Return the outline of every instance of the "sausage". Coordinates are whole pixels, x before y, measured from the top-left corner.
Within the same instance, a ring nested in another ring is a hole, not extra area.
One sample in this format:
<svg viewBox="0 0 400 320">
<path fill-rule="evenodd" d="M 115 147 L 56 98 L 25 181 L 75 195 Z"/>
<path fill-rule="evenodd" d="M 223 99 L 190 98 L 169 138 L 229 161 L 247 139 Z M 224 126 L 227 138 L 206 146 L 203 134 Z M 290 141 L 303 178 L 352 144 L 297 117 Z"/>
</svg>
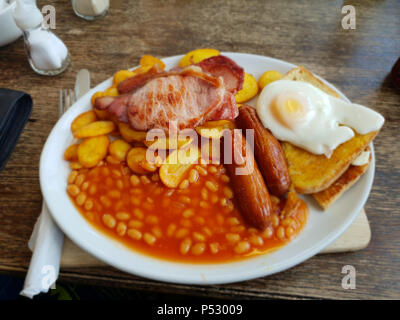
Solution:
<svg viewBox="0 0 400 320">
<path fill-rule="evenodd" d="M 268 129 L 263 126 L 256 113 L 255 109 L 246 105 L 239 108 L 239 115 L 236 119 L 236 125 L 243 130 L 246 129 L 254 129 L 254 152 L 257 163 L 263 176 L 269 191 L 274 195 L 281 198 L 289 189 L 290 185 L 290 179 L 288 171 L 287 164 L 283 150 L 279 142 Z"/>
<path fill-rule="evenodd" d="M 224 136 L 222 149 L 224 153 L 224 163 L 231 180 L 232 185 L 239 208 L 243 217 L 249 225 L 262 230 L 268 227 L 271 223 L 272 204 L 268 190 L 253 155 L 252 151 L 247 142 L 239 130 L 231 130 L 228 135 L 227 132 Z M 230 155 L 226 156 L 229 151 Z"/>
</svg>

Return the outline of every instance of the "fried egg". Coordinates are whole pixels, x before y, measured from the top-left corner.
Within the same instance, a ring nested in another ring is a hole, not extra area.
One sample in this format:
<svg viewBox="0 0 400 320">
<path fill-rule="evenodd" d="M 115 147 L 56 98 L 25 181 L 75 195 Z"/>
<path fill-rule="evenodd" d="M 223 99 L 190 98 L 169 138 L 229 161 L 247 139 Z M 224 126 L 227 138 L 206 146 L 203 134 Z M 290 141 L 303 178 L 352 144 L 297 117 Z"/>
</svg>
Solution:
<svg viewBox="0 0 400 320">
<path fill-rule="evenodd" d="M 336 147 L 354 137 L 354 131 L 360 134 L 366 134 L 380 129 L 384 122 L 383 116 L 371 109 L 361 105 L 347 102 L 329 95 L 311 84 L 302 81 L 278 80 L 266 86 L 262 91 L 257 101 L 257 112 L 264 126 L 269 129 L 278 140 L 289 142 L 314 154 L 324 154 L 329 158 Z"/>
</svg>

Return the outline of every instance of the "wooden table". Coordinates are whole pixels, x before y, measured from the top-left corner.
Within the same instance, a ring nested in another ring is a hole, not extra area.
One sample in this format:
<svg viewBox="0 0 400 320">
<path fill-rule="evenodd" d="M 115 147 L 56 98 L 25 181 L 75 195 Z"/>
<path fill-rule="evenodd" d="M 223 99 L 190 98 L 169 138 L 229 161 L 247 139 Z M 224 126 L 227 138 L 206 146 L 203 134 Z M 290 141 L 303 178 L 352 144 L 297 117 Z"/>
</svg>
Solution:
<svg viewBox="0 0 400 320">
<path fill-rule="evenodd" d="M 31 94 L 34 100 L 33 113 L 7 165 L 0 174 L 0 269 L 5 273 L 17 272 L 22 276 L 27 269 L 31 254 L 27 247 L 27 242 L 41 207 L 42 199 L 39 186 L 38 167 L 41 149 L 52 127 L 57 120 L 58 94 L 60 88 L 72 88 L 77 70 L 88 67 L 92 76 L 92 85 L 96 85 L 118 70 L 136 65 L 141 55 L 148 53 L 161 57 L 184 53 L 197 47 L 211 47 L 226 51 L 245 52 L 274 57 L 305 66 L 340 88 L 350 99 L 378 110 L 386 119 L 385 126 L 374 142 L 377 160 L 375 181 L 366 208 L 372 230 L 372 241 L 367 249 L 353 253 L 320 255 L 277 275 L 237 284 L 213 286 L 191 286 L 160 283 L 129 275 L 109 267 L 61 271 L 61 280 L 125 287 L 169 293 L 181 293 L 211 297 L 300 299 L 309 298 L 400 298 L 400 242 L 399 238 L 400 216 L 400 141 L 399 131 L 400 111 L 400 93 L 393 89 L 388 74 L 400 53 L 400 3 L 396 1 L 351 1 L 356 9 L 356 30 L 344 30 L 341 26 L 343 1 L 278 1 L 231 1 L 223 3 L 219 1 L 188 1 L 184 0 L 166 1 L 134 1 L 113 0 L 110 11 L 104 19 L 94 22 L 87 22 L 74 15 L 69 1 L 52 1 L 57 13 L 57 33 L 66 43 L 72 56 L 72 64 L 64 74 L 50 78 L 36 75 L 29 67 L 21 40 L 0 49 L 0 87 L 22 90 Z M 349 263 L 357 269 L 356 290 L 343 290 L 341 268 Z M 49 2 L 38 1 L 40 7 Z"/>
</svg>

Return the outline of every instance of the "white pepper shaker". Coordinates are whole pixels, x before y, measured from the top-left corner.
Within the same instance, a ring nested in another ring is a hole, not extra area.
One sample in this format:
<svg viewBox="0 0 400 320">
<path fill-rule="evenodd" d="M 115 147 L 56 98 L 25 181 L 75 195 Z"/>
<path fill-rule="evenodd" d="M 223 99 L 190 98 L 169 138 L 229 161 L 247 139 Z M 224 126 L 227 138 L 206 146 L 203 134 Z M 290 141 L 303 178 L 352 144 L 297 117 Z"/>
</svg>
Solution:
<svg viewBox="0 0 400 320">
<path fill-rule="evenodd" d="M 42 75 L 50 75 L 50 76 L 59 74 L 66 70 L 70 63 L 70 56 L 67 48 L 63 42 L 52 32 L 42 27 L 43 16 L 33 0 L 17 0 L 17 5 L 14 12 L 14 19 L 17 25 L 23 32 L 24 41 L 29 63 L 35 72 Z"/>
</svg>

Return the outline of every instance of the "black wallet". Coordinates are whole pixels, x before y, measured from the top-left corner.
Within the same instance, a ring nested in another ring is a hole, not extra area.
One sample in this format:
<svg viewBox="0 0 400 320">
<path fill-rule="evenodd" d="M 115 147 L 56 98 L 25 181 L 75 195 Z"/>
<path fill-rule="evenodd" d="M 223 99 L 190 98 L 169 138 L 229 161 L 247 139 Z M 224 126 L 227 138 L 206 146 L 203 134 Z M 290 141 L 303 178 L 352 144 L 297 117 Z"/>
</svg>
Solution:
<svg viewBox="0 0 400 320">
<path fill-rule="evenodd" d="M 31 96 L 26 93 L 18 91 L 0 88 L 0 171 L 4 167 L 15 146 L 22 131 L 31 113 L 33 104 Z"/>
</svg>

